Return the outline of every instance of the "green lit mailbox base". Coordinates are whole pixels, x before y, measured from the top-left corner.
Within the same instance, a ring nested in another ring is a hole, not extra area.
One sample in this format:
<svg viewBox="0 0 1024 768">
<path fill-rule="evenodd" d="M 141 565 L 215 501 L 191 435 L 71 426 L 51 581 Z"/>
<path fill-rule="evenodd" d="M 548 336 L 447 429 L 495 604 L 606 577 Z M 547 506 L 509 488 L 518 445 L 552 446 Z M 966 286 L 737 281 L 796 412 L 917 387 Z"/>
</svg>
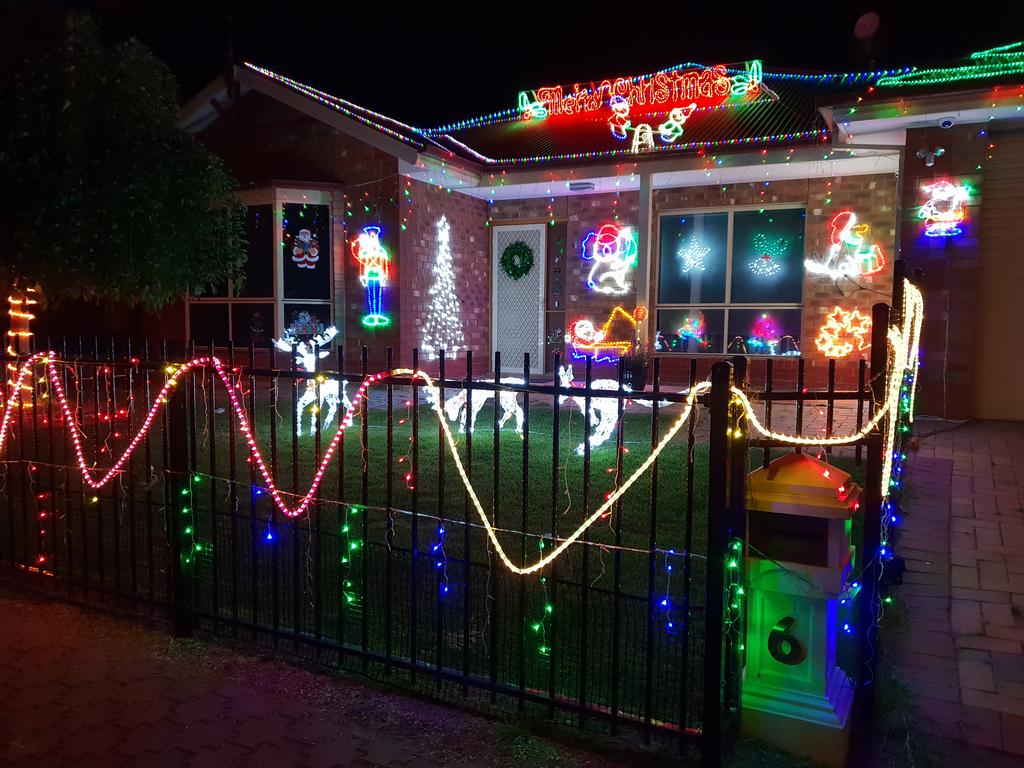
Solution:
<svg viewBox="0 0 1024 768">
<path fill-rule="evenodd" d="M 791 752 L 834 767 L 845 765 L 849 736 L 848 722 L 853 699 L 853 685 L 836 665 L 838 599 L 846 583 L 854 554 L 850 542 L 850 521 L 859 504 L 860 490 L 847 473 L 804 454 L 791 453 L 750 474 L 747 485 L 748 542 L 746 582 L 748 587 L 746 651 L 742 690 L 742 727 L 744 734 L 761 739 Z"/>
</svg>

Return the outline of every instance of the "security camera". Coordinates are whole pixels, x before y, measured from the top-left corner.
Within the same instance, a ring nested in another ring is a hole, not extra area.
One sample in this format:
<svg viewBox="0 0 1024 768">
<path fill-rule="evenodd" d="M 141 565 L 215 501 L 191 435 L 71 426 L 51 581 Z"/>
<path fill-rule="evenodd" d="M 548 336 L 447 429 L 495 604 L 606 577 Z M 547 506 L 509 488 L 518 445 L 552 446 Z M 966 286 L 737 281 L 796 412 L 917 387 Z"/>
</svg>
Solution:
<svg viewBox="0 0 1024 768">
<path fill-rule="evenodd" d="M 956 118 L 951 116 L 947 117 L 939 118 L 938 123 L 939 127 L 943 129 L 949 129 L 956 125 Z"/>
</svg>

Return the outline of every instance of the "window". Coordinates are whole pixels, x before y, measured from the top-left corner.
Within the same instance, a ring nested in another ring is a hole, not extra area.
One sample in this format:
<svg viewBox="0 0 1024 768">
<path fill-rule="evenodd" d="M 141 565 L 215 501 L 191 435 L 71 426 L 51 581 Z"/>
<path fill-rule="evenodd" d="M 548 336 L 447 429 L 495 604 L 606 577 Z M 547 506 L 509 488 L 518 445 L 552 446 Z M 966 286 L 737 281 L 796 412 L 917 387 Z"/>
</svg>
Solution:
<svg viewBox="0 0 1024 768">
<path fill-rule="evenodd" d="M 332 323 L 333 310 L 331 192 L 268 188 L 241 192 L 242 201 L 246 204 L 245 227 L 247 258 L 244 273 L 213 292 L 189 301 L 187 336 L 200 345 L 209 343 L 265 346 L 285 328 L 291 326 L 299 333 L 317 333 Z"/>
<path fill-rule="evenodd" d="M 762 355 L 799 355 L 802 303 L 805 209 L 792 207 L 662 214 L 659 219 L 658 285 L 656 318 L 655 351 L 666 353 L 719 353 Z"/>
<path fill-rule="evenodd" d="M 244 227 L 247 256 L 244 272 L 235 279 L 228 280 L 226 285 L 189 303 L 188 336 L 199 345 L 213 344 L 223 346 L 230 341 L 240 345 L 254 344 L 265 347 L 273 332 L 274 270 L 273 251 L 274 221 L 272 204 L 249 205 L 245 211 Z"/>
</svg>

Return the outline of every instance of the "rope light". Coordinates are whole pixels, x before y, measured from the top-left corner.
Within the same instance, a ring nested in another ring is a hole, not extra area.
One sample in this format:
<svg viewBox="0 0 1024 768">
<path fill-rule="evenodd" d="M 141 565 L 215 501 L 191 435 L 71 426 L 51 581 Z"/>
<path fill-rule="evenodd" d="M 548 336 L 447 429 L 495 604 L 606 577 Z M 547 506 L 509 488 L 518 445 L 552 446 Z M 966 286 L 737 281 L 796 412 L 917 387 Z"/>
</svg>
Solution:
<svg viewBox="0 0 1024 768">
<path fill-rule="evenodd" d="M 253 461 L 278 509 L 287 517 L 298 517 L 309 508 L 338 447 L 343 433 L 353 422 L 353 415 L 360 407 L 368 387 L 388 376 L 406 375 L 423 380 L 427 388 L 435 387 L 432 377 L 424 371 L 401 368 L 368 376 L 357 390 L 320 462 L 308 491 L 291 508 L 285 501 L 275 482 L 259 450 L 244 410 L 235 392 L 230 375 L 218 357 L 201 356 L 179 366 L 169 365 L 165 370 L 168 376 L 139 430 L 121 455 L 98 481 L 93 478 L 94 470 L 86 461 L 78 427 L 62 385 L 55 354 L 51 351 L 31 355 L 19 370 L 0 423 L 0 454 L 5 449 L 12 425 L 12 413 L 21 397 L 22 386 L 36 364 L 45 363 L 73 444 L 79 470 L 85 484 L 92 490 L 101 489 L 118 475 L 147 433 L 181 378 L 194 368 L 211 366 L 224 385 L 238 421 L 238 429 L 246 439 Z M 906 281 L 903 298 L 903 328 L 889 328 L 890 370 L 886 397 L 862 429 L 848 435 L 823 438 L 773 432 L 761 424 L 747 395 L 737 388 L 731 387 L 732 402 L 742 406 L 751 427 L 764 436 L 788 445 L 845 445 L 864 439 L 887 414 L 899 413 L 902 386 L 905 378 L 916 380 L 923 302 L 920 291 Z M 698 397 L 711 389 L 711 383 L 705 380 L 691 388 L 684 403 L 684 409 L 640 466 L 614 491 L 566 538 L 530 565 L 516 565 L 505 552 L 463 465 L 453 433 L 444 416 L 443 405 L 436 401 L 430 405 L 437 417 L 460 478 L 480 520 L 500 559 L 512 573 L 526 575 L 539 571 L 555 560 L 583 535 L 586 530 L 605 515 L 651 466 L 688 420 Z M 882 496 L 887 497 L 892 466 L 897 418 L 890 418 L 883 440 Z M 912 394 L 906 406 L 913 409 Z"/>
</svg>

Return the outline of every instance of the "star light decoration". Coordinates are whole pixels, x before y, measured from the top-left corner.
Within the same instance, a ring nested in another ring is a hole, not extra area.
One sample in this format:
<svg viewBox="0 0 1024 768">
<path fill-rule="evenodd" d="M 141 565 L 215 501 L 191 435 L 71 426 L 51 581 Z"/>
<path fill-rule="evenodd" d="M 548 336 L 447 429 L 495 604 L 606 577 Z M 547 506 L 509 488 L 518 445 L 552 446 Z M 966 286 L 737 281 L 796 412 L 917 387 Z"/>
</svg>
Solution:
<svg viewBox="0 0 1024 768">
<path fill-rule="evenodd" d="M 680 262 L 683 274 L 698 271 L 702 272 L 706 270 L 706 266 L 704 259 L 712 250 L 711 246 L 706 246 L 703 242 L 696 238 L 686 238 L 686 240 L 677 252 L 677 256 Z"/>
<path fill-rule="evenodd" d="M 756 233 L 753 238 L 755 257 L 752 261 L 748 263 L 748 267 L 755 276 L 764 278 L 773 277 L 783 269 L 783 265 L 777 260 L 785 254 L 788 247 L 788 239 L 783 237 L 777 238 L 770 238 L 761 233 Z"/>
<path fill-rule="evenodd" d="M 825 357 L 837 359 L 846 357 L 855 351 L 862 351 L 870 345 L 871 318 L 856 309 L 848 311 L 836 305 L 820 328 L 815 344 Z"/>
</svg>

